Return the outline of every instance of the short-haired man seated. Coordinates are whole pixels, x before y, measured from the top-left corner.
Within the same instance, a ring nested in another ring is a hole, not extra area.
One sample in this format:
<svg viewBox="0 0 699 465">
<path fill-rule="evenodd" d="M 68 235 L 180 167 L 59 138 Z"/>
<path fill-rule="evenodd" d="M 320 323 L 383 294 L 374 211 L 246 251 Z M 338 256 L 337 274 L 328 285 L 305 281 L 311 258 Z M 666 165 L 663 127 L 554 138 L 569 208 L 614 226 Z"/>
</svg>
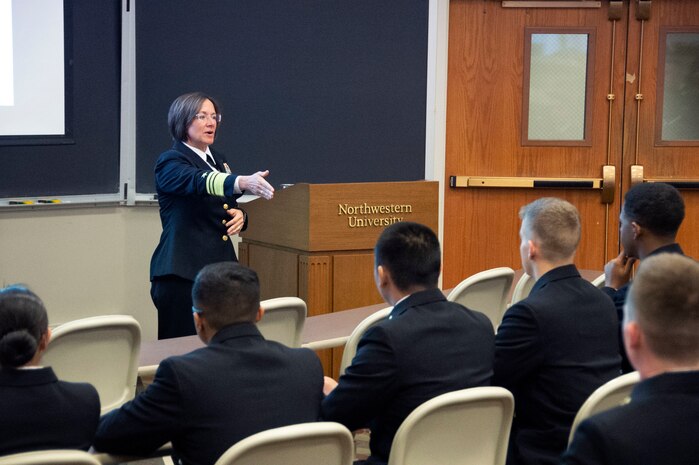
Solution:
<svg viewBox="0 0 699 465">
<path fill-rule="evenodd" d="M 279 343 L 265 340 L 255 325 L 264 314 L 260 305 L 259 282 L 256 272 L 234 262 L 223 262 L 205 266 L 196 277 L 192 290 L 194 319 L 197 333 L 207 346 L 184 355 L 171 357 L 161 362 L 152 384 L 132 401 L 102 417 L 94 443 L 95 450 L 117 454 L 145 455 L 171 440 L 176 454 L 183 464 L 213 464 L 231 445 L 248 436 L 264 430 L 318 419 L 323 385 L 323 373 L 319 359 L 311 350 L 289 348 Z"/>
<path fill-rule="evenodd" d="M 650 256 L 642 261 L 626 300 L 624 326 L 624 342 L 629 359 L 640 375 L 641 381 L 633 390 L 629 404 L 598 414 L 582 422 L 576 431 L 571 445 L 562 458 L 562 463 L 567 465 L 582 464 L 606 465 L 627 464 L 661 465 L 697 463 L 699 455 L 699 264 L 690 258 L 677 254 L 664 254 Z"/>
<path fill-rule="evenodd" d="M 493 384 L 508 388 L 515 397 L 515 418 L 513 422 L 507 461 L 507 465 L 541 465 L 554 464 L 565 449 L 571 425 L 578 410 L 589 395 L 599 386 L 620 374 L 620 357 L 618 353 L 618 320 L 613 304 L 600 290 L 581 277 L 573 262 L 581 233 L 580 219 L 577 209 L 567 201 L 555 198 L 541 198 L 521 208 L 520 252 L 523 269 L 537 281 L 528 297 L 510 307 L 506 312 L 495 339 L 495 362 Z"/>
<path fill-rule="evenodd" d="M 619 220 L 620 224 L 619 233 L 622 250 L 619 255 L 605 265 L 605 286 L 603 290 L 614 302 L 620 323 L 619 331 L 620 351 L 622 358 L 622 372 L 633 371 L 624 350 L 621 335 L 622 331 L 623 309 L 635 261 L 644 259 L 655 254 L 664 253 L 684 254 L 681 248 L 676 242 L 676 236 L 685 215 L 685 206 L 681 195 L 677 189 L 667 183 L 642 183 L 633 187 L 626 193 Z"/>
<path fill-rule="evenodd" d="M 375 247 L 375 277 L 377 288 L 387 303 L 394 306 L 389 318 L 368 330 L 359 343 L 356 355 L 338 383 L 329 378 L 325 379 L 327 396 L 322 403 L 322 419 L 341 423 L 353 430 L 369 426 L 371 430 L 370 455 L 367 464 L 387 464 L 393 439 L 403 420 L 419 405 L 432 398 L 445 393 L 471 387 L 489 385 L 492 373 L 494 334 L 492 325 L 485 315 L 448 301 L 437 286 L 441 266 L 440 249 L 437 237 L 428 227 L 416 223 L 402 222 L 391 225 L 381 234 Z"/>
</svg>

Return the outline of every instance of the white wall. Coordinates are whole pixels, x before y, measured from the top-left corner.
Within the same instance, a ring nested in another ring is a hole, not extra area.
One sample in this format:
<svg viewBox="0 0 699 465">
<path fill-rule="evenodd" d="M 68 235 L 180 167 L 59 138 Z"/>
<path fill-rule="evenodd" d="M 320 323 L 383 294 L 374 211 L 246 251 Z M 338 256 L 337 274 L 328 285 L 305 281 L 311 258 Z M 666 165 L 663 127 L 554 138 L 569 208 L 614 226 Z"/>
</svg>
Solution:
<svg viewBox="0 0 699 465">
<path fill-rule="evenodd" d="M 74 319 L 103 314 L 129 314 L 134 316 L 142 326 L 144 340 L 155 339 L 157 334 L 156 312 L 149 295 L 149 261 L 161 231 L 157 207 L 97 207 L 53 209 L 49 207 L 36 211 L 0 211 L 0 284 L 5 285 L 20 282 L 26 284 L 44 300 L 52 326 Z"/>
</svg>

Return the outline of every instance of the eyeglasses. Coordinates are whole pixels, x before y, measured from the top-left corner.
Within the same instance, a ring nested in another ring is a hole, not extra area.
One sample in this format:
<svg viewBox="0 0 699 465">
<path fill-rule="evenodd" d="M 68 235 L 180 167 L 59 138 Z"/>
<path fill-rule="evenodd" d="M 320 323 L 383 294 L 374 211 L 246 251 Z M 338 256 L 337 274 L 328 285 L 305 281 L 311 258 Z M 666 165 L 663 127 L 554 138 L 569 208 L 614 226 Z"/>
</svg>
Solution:
<svg viewBox="0 0 699 465">
<path fill-rule="evenodd" d="M 204 311 L 200 309 L 193 306 L 192 307 L 192 312 L 198 314 L 202 314 L 203 312 Z"/>
<path fill-rule="evenodd" d="M 215 113 L 208 115 L 209 114 L 198 113 L 192 118 L 202 122 L 206 122 L 207 119 L 211 119 L 215 122 L 220 123 L 222 118 L 220 114 Z"/>
</svg>

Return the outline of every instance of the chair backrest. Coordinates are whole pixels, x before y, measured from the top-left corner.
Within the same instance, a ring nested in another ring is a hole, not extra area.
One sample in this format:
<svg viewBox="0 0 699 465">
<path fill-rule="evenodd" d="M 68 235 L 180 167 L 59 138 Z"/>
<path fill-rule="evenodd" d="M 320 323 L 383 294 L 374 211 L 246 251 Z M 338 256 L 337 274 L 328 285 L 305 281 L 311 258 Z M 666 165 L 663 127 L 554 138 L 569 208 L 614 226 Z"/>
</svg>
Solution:
<svg viewBox="0 0 699 465">
<path fill-rule="evenodd" d="M 577 413 L 574 419 L 569 436 L 569 443 L 571 442 L 576 429 L 582 421 L 591 416 L 609 409 L 628 403 L 630 399 L 630 395 L 635 385 L 641 380 L 638 372 L 634 371 L 620 376 L 607 382 L 592 393 L 583 404 Z"/>
<path fill-rule="evenodd" d="M 512 295 L 510 303 L 514 304 L 522 300 L 527 297 L 530 293 L 536 282 L 536 280 L 531 276 L 524 272 L 516 284 L 514 289 Z"/>
<path fill-rule="evenodd" d="M 601 289 L 602 288 L 605 286 L 605 275 L 604 273 L 602 274 L 590 282 L 592 283 L 592 284 Z"/>
<path fill-rule="evenodd" d="M 134 463 L 142 465 L 157 464 L 163 464 L 165 465 L 173 463 L 171 457 L 174 452 L 173 447 L 171 442 L 168 442 L 154 451 L 143 456 L 139 456 L 114 454 L 93 451 L 92 456 L 102 465 L 119 465 L 129 463 Z M 163 460 L 158 460 L 157 457 L 163 457 Z"/>
<path fill-rule="evenodd" d="M 42 364 L 52 367 L 60 380 L 90 383 L 98 390 L 103 414 L 134 398 L 137 380 L 138 358 L 141 341 L 141 332 L 140 325 L 133 317 L 126 315 L 108 315 L 92 317 L 73 321 L 59 326 L 53 330 L 50 342 L 42 358 Z"/>
<path fill-rule="evenodd" d="M 393 307 L 389 307 L 380 310 L 367 317 L 358 324 L 350 335 L 345 344 L 339 371 L 340 375 L 344 374 L 347 367 L 351 364 L 352 360 L 356 354 L 358 343 L 366 331 L 381 321 L 388 317 Z"/>
<path fill-rule="evenodd" d="M 477 273 L 465 279 L 454 288 L 447 297 L 447 299 L 483 313 L 489 317 L 495 330 L 499 325 L 506 308 L 507 299 L 514 277 L 514 271 L 507 267 L 500 267 Z"/>
<path fill-rule="evenodd" d="M 444 394 L 429 400 L 414 410 L 403 422 L 397 432 L 392 444 L 388 465 L 504 465 L 514 408 L 514 399 L 509 391 L 500 387 L 477 387 Z"/>
<path fill-rule="evenodd" d="M 272 429 L 258 433 L 242 440 L 230 447 L 217 461 L 215 465 L 297 465 L 320 464 L 327 465 L 351 465 L 354 457 L 354 445 L 352 435 L 348 429 L 338 423 L 330 422 L 316 422 L 299 424 Z"/>
<path fill-rule="evenodd" d="M 302 334 L 307 312 L 307 307 L 304 301 L 297 297 L 282 297 L 265 300 L 260 303 L 265 312 L 263 317 L 257 324 L 259 330 L 266 339 L 279 342 L 290 347 L 301 347 L 302 341 Z"/>
<path fill-rule="evenodd" d="M 35 451 L 8 455 L 0 457 L 0 465 L 101 465 L 99 461 L 92 455 L 82 450 L 44 450 L 42 451 Z"/>
</svg>

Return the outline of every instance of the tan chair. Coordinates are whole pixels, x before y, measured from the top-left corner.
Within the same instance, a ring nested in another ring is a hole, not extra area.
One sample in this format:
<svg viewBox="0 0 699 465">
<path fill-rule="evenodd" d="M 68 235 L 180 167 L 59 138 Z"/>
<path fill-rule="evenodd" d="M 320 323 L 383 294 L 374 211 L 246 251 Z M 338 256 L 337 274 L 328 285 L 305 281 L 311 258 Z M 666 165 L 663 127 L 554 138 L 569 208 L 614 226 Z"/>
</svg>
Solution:
<svg viewBox="0 0 699 465">
<path fill-rule="evenodd" d="M 144 456 L 136 456 L 112 454 L 94 451 L 92 454 L 97 461 L 102 465 L 119 465 L 134 462 L 141 463 L 146 460 L 149 460 L 142 465 L 147 465 L 153 463 L 168 465 L 172 465 L 172 460 L 170 456 L 172 455 L 174 451 L 171 443 L 168 442 L 156 450 Z M 160 460 L 156 459 L 160 457 L 164 457 Z"/>
<path fill-rule="evenodd" d="M 307 313 L 307 307 L 304 301 L 297 297 L 281 297 L 262 301 L 260 304 L 265 311 L 264 315 L 261 320 L 257 323 L 257 327 L 266 339 L 279 342 L 290 347 L 301 347 L 303 329 Z"/>
<path fill-rule="evenodd" d="M 522 275 L 515 286 L 512 295 L 510 304 L 512 305 L 526 298 L 530 293 L 536 282 L 536 280 L 525 272 Z"/>
<path fill-rule="evenodd" d="M 300 424 L 277 428 L 261 432 L 244 439 L 233 445 L 216 461 L 215 465 L 305 465 L 311 464 L 334 465 L 351 465 L 354 457 L 353 450 L 354 446 L 352 436 L 349 430 L 338 423 L 330 422 L 317 422 Z"/>
<path fill-rule="evenodd" d="M 46 351 L 42 358 L 42 364 L 53 368 L 59 379 L 67 381 L 90 383 L 98 390 L 103 414 L 122 405 L 133 398 L 135 394 L 141 336 L 140 324 L 132 317 L 127 315 L 109 315 L 86 318 L 66 323 L 55 328 Z"/>
<path fill-rule="evenodd" d="M 469 308 L 484 313 L 491 321 L 495 331 L 498 327 L 506 309 L 507 300 L 514 276 L 514 271 L 507 267 L 500 267 L 477 273 L 465 279 L 452 290 L 446 298 L 450 301 L 456 302 Z"/>
<path fill-rule="evenodd" d="M 397 432 L 392 444 L 388 465 L 504 465 L 514 408 L 514 399 L 509 391 L 500 387 L 477 387 L 444 394 L 430 400 L 416 408 L 403 422 Z"/>
<path fill-rule="evenodd" d="M 634 371 L 620 376 L 607 382 L 592 393 L 583 404 L 577 413 L 572 425 L 568 442 L 570 443 L 578 426 L 582 421 L 591 416 L 609 409 L 625 404 L 629 402 L 631 393 L 635 385 L 640 381 L 639 373 Z"/>
<path fill-rule="evenodd" d="M 360 322 L 350 335 L 345 344 L 339 371 L 340 376 L 345 373 L 346 368 L 351 364 L 352 360 L 356 354 L 358 343 L 368 329 L 374 326 L 388 317 L 393 307 L 387 307 L 389 308 L 382 309 L 370 315 Z"/>
<path fill-rule="evenodd" d="M 42 451 L 37 451 L 14 454 L 0 457 L 0 465 L 101 465 L 99 461 L 92 455 L 82 450 L 44 450 Z"/>
<path fill-rule="evenodd" d="M 590 282 L 598 288 L 602 288 L 605 287 L 605 275 L 604 273 L 599 276 Z"/>
</svg>

